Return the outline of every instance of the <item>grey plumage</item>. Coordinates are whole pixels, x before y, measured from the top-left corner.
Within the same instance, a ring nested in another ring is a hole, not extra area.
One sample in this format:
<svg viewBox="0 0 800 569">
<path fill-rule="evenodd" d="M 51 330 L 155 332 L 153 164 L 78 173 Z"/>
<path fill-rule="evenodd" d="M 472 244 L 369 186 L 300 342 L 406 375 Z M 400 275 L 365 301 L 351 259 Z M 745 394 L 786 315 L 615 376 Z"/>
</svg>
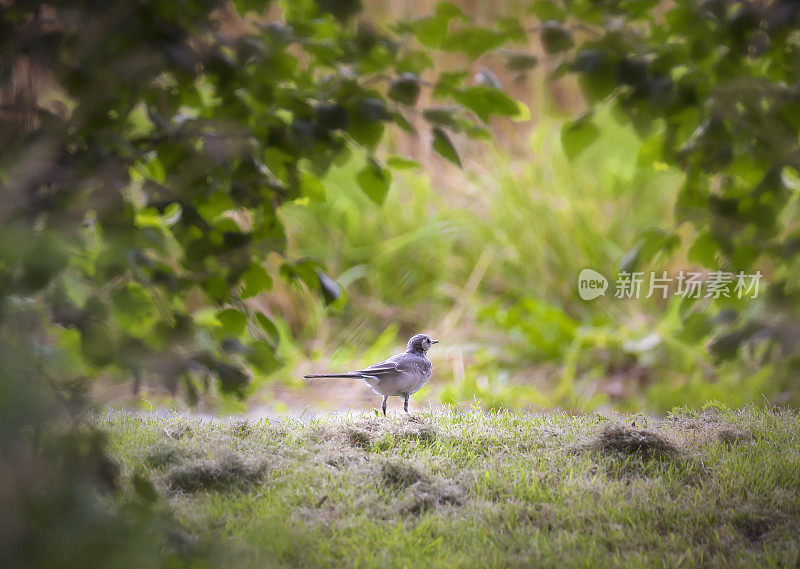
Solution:
<svg viewBox="0 0 800 569">
<path fill-rule="evenodd" d="M 431 339 L 427 334 L 416 334 L 408 342 L 406 351 L 360 370 L 344 373 L 333 373 L 304 375 L 304 379 L 327 378 L 344 378 L 361 379 L 376 393 L 383 396 L 382 411 L 385 416 L 388 397 L 393 396 L 404 396 L 404 410 L 408 413 L 408 402 L 410 395 L 422 388 L 432 375 L 432 364 L 426 356 L 428 349 L 439 341 Z"/>
</svg>

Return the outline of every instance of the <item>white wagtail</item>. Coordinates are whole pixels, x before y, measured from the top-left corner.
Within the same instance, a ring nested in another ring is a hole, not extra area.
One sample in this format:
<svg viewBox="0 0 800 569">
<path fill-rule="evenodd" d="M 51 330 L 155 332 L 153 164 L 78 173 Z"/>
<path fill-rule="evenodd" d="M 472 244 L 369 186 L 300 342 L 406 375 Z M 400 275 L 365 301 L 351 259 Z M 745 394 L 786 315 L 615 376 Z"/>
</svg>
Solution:
<svg viewBox="0 0 800 569">
<path fill-rule="evenodd" d="M 424 334 L 416 334 L 408 342 L 406 351 L 363 369 L 347 373 L 335 374 L 330 373 L 305 375 L 303 379 L 324 378 L 353 378 L 362 380 L 374 391 L 383 397 L 382 410 L 385 417 L 388 398 L 392 396 L 404 396 L 404 410 L 408 413 L 408 404 L 410 395 L 422 388 L 432 375 L 432 363 L 425 355 L 432 345 L 439 342 Z"/>
</svg>

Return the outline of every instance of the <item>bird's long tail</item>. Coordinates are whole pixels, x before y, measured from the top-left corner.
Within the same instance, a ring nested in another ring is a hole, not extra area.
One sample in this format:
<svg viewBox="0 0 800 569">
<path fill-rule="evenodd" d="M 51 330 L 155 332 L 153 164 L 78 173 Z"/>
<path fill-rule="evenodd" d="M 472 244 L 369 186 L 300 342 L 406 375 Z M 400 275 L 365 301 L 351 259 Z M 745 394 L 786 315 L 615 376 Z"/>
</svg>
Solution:
<svg viewBox="0 0 800 569">
<path fill-rule="evenodd" d="M 311 374 L 302 376 L 304 379 L 325 378 L 344 378 L 363 379 L 365 374 L 349 373 L 342 373 L 340 374 Z"/>
</svg>

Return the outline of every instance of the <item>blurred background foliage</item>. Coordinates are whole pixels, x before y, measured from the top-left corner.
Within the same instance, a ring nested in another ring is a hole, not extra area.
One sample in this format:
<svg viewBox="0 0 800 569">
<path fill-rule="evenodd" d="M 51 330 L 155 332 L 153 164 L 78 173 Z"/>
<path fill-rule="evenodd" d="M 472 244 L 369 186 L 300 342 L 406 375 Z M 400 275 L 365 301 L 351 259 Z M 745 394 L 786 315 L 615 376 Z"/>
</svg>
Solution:
<svg viewBox="0 0 800 569">
<path fill-rule="evenodd" d="M 476 397 L 489 406 L 642 409 L 663 412 L 677 405 L 699 405 L 711 398 L 735 405 L 761 400 L 797 404 L 796 302 L 797 124 L 798 37 L 792 27 L 798 11 L 788 2 L 609 2 L 457 3 L 481 25 L 518 26 L 528 31 L 525 41 L 484 54 L 475 62 L 464 62 L 445 50 L 431 53 L 437 69 L 469 65 L 473 82 L 492 81 L 528 108 L 524 120 L 492 119 L 492 142 L 477 145 L 456 138 L 465 167 L 462 171 L 432 159 L 418 139 L 401 134 L 388 140 L 387 151 L 411 155 L 422 165 L 397 174 L 385 204 L 378 208 L 352 189 L 359 163 L 346 164 L 329 173 L 326 202 L 282 207 L 292 251 L 325 260 L 347 292 L 347 303 L 331 312 L 290 291 L 290 300 L 270 299 L 295 341 L 285 353 L 286 368 L 273 376 L 300 388 L 295 378 L 308 370 L 349 369 L 368 363 L 409 334 L 424 328 L 445 340 L 432 354 L 437 371 L 424 403 L 463 401 Z M 576 295 L 577 274 L 588 266 L 613 279 L 617 271 L 723 271 L 765 274 L 758 299 L 615 299 L 608 296 L 587 303 Z M 334 386 L 311 394 L 338 409 L 353 404 L 353 390 Z M 375 13 L 414 18 L 430 12 L 414 3 L 375 4 Z M 265 388 L 261 399 L 268 409 L 270 398 L 285 391 Z M 417 40 L 432 42 L 418 30 Z"/>
<path fill-rule="evenodd" d="M 79 567 L 203 563 L 203 544 L 193 543 L 156 503 L 150 482 L 133 473 L 134 496 L 115 494 L 120 474 L 106 457 L 104 436 L 79 420 L 90 405 L 193 406 L 212 412 L 250 411 L 256 415 L 373 406 L 372 394 L 359 383 L 300 383 L 305 371 L 355 369 L 402 347 L 410 333 L 426 331 L 442 340 L 432 352 L 436 373 L 416 404 L 479 402 L 492 407 L 665 410 L 715 399 L 734 406 L 761 399 L 798 405 L 798 190 L 800 186 L 800 5 L 790 1 L 658 0 L 411 1 L 305 0 L 0 1 L 0 470 L 5 511 L 0 556 L 13 566 L 48 567 L 66 558 Z M 613 278 L 618 270 L 763 272 L 760 298 L 638 299 L 579 299 L 576 278 L 587 267 Z"/>
<path fill-rule="evenodd" d="M 29 298 L 42 299 L 40 335 L 58 347 L 52 354 L 58 382 L 111 405 L 197 405 L 210 411 L 284 412 L 311 404 L 324 408 L 370 405 L 369 392 L 358 385 L 302 384 L 297 378 L 309 370 L 356 368 L 403 346 L 405 336 L 424 329 L 444 340 L 433 355 L 438 373 L 423 395 L 427 404 L 479 399 L 489 406 L 639 409 L 659 412 L 713 398 L 737 405 L 766 397 L 778 403 L 797 402 L 796 313 L 797 103 L 797 36 L 791 29 L 798 12 L 790 2 L 594 2 L 549 0 L 529 2 L 209 2 L 174 9 L 153 1 L 137 9 L 105 7 L 121 30 L 112 40 L 101 27 L 78 35 L 80 19 L 90 17 L 91 5 L 13 2 L 4 5 L 5 47 L 4 136 L 3 293 L 11 313 Z M 613 278 L 618 270 L 764 272 L 769 288 L 753 303 L 728 299 L 614 299 L 580 300 L 576 275 L 589 266 Z"/>
<path fill-rule="evenodd" d="M 347 293 L 347 305 L 332 313 L 301 295 L 288 305 L 276 306 L 297 339 L 297 350 L 287 351 L 286 383 L 309 369 L 348 369 L 370 362 L 394 345 L 421 326 L 444 340 L 432 354 L 437 371 L 427 403 L 465 401 L 477 396 L 486 406 L 563 407 L 575 410 L 605 408 L 667 410 L 677 405 L 698 405 L 712 398 L 740 404 L 789 389 L 758 363 L 715 362 L 706 349 L 707 336 L 687 336 L 679 299 L 619 299 L 603 297 L 587 303 L 577 295 L 577 274 L 587 266 L 613 277 L 623 256 L 648 232 L 669 230 L 674 223 L 673 208 L 683 177 L 677 170 L 641 157 L 642 143 L 630 127 L 620 125 L 607 110 L 598 112 L 602 135 L 578 160 L 568 160 L 558 142 L 561 120 L 543 118 L 527 136 L 530 154 L 515 157 L 495 147 L 485 153 L 468 176 L 448 170 L 438 183 L 415 171 L 398 176 L 383 208 L 377 208 L 351 189 L 353 172 L 347 167 L 331 172 L 326 203 L 287 206 L 281 211 L 290 234 L 290 246 L 300 254 L 326 259 Z M 685 247 L 653 259 L 652 268 L 676 272 L 689 266 Z M 309 365 L 308 353 L 320 360 Z"/>
</svg>

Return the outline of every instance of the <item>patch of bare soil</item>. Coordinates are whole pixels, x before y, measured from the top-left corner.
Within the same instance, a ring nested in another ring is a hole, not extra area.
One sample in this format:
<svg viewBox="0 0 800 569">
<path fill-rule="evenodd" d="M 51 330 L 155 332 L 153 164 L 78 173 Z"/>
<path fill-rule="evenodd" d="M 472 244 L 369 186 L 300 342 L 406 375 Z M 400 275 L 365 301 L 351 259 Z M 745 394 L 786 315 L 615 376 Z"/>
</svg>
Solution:
<svg viewBox="0 0 800 569">
<path fill-rule="evenodd" d="M 659 460 L 675 458 L 682 454 L 678 446 L 667 438 L 653 431 L 613 424 L 605 427 L 595 438 L 584 447 L 587 450 L 641 457 L 645 460 Z"/>
<path fill-rule="evenodd" d="M 424 479 L 425 475 L 415 466 L 405 461 L 399 460 L 388 460 L 381 465 L 381 479 L 383 484 L 394 489 L 404 489 Z"/>
<path fill-rule="evenodd" d="M 168 467 L 191 458 L 191 453 L 187 450 L 169 442 L 161 442 L 148 449 L 144 457 L 144 462 L 150 469 L 158 469 Z"/>
<path fill-rule="evenodd" d="M 748 508 L 747 510 L 735 512 L 732 519 L 732 525 L 750 546 L 760 547 L 769 537 L 773 532 L 782 528 L 786 528 L 788 521 L 787 517 L 777 512 L 773 511 L 759 510 Z"/>
<path fill-rule="evenodd" d="M 465 490 L 461 485 L 449 480 L 421 480 L 408 487 L 406 499 L 400 502 L 400 513 L 417 516 L 429 510 L 444 506 L 459 506 L 463 504 L 465 496 Z"/>
<path fill-rule="evenodd" d="M 164 480 L 167 486 L 172 490 L 190 493 L 207 490 L 222 490 L 238 488 L 261 482 L 268 469 L 264 461 L 246 458 L 238 453 L 228 451 L 209 458 L 193 459 L 176 464 L 165 473 Z"/>
<path fill-rule="evenodd" d="M 751 443 L 754 439 L 752 432 L 743 430 L 731 425 L 726 425 L 716 430 L 717 438 L 724 444 L 729 447 L 740 445 L 745 445 Z"/>
</svg>

